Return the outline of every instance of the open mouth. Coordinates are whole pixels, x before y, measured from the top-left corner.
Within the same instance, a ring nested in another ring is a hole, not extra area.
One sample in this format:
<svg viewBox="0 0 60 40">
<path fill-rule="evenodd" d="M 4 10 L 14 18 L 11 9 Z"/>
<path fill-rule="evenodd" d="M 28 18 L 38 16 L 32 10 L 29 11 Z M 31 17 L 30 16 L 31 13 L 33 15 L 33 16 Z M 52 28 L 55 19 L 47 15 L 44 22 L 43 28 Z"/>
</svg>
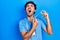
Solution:
<svg viewBox="0 0 60 40">
<path fill-rule="evenodd" d="M 29 14 L 31 11 L 32 10 L 29 10 Z"/>
<path fill-rule="evenodd" d="M 31 12 L 31 8 L 28 8 L 28 12 L 30 13 Z"/>
</svg>

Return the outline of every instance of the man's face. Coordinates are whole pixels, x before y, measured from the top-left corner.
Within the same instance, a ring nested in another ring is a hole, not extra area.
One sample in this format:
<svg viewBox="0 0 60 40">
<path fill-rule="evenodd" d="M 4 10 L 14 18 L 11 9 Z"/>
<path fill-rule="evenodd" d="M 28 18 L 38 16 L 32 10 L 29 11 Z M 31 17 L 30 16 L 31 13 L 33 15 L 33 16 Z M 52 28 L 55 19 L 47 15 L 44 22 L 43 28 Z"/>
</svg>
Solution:
<svg viewBox="0 0 60 40">
<path fill-rule="evenodd" d="M 35 8 L 33 4 L 29 3 L 28 5 L 27 3 L 26 10 L 27 14 L 29 17 L 33 15 L 35 11 Z"/>
</svg>

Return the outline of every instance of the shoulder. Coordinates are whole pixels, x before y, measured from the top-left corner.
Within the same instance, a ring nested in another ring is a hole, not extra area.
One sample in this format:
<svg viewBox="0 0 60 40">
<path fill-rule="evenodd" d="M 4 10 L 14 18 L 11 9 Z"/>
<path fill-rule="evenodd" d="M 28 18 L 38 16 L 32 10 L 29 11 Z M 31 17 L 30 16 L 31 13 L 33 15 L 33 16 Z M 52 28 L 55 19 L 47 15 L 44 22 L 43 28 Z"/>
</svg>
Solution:
<svg viewBox="0 0 60 40">
<path fill-rule="evenodd" d="M 39 18 L 37 18 L 38 22 L 42 22 L 44 21 Z"/>
<path fill-rule="evenodd" d="M 26 22 L 26 18 L 24 18 L 20 20 L 19 23 L 20 24 L 24 24 Z"/>
<path fill-rule="evenodd" d="M 38 22 L 41 24 L 45 24 L 44 20 L 39 18 L 37 18 Z"/>
</svg>

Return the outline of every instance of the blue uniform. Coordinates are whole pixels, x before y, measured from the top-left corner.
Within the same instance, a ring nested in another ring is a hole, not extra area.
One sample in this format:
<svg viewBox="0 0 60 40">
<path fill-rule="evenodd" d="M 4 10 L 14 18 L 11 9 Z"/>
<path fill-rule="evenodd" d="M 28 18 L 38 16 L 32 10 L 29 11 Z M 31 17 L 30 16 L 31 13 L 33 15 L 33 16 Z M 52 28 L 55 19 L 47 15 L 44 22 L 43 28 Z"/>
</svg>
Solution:
<svg viewBox="0 0 60 40">
<path fill-rule="evenodd" d="M 46 28 L 45 27 L 45 25 L 40 19 L 36 19 L 38 20 L 38 24 L 35 30 L 32 35 L 29 39 L 30 40 L 42 40 L 42 29 Z M 32 23 L 26 18 L 25 18 L 19 22 L 19 26 L 20 32 L 26 31 L 24 32 L 29 32 L 32 27 Z"/>
</svg>

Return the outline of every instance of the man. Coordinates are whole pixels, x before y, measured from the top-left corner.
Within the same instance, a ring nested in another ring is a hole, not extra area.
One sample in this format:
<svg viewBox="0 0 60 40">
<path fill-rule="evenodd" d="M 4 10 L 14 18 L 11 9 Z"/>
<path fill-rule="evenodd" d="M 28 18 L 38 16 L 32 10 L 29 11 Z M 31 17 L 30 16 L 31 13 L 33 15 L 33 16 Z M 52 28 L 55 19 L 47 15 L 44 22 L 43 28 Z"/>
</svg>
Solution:
<svg viewBox="0 0 60 40">
<path fill-rule="evenodd" d="M 33 3 L 35 2 L 30 1 L 25 4 L 25 9 L 27 14 L 27 18 L 25 18 L 19 22 L 20 31 L 22 35 L 24 40 L 42 40 L 42 29 L 49 34 L 52 34 L 52 28 L 50 22 L 49 17 L 47 13 L 48 12 L 45 12 L 42 14 L 46 20 L 47 21 L 47 25 L 46 27 L 42 20 L 39 19 L 34 17 L 34 14 L 36 10 L 36 4 Z"/>
</svg>

